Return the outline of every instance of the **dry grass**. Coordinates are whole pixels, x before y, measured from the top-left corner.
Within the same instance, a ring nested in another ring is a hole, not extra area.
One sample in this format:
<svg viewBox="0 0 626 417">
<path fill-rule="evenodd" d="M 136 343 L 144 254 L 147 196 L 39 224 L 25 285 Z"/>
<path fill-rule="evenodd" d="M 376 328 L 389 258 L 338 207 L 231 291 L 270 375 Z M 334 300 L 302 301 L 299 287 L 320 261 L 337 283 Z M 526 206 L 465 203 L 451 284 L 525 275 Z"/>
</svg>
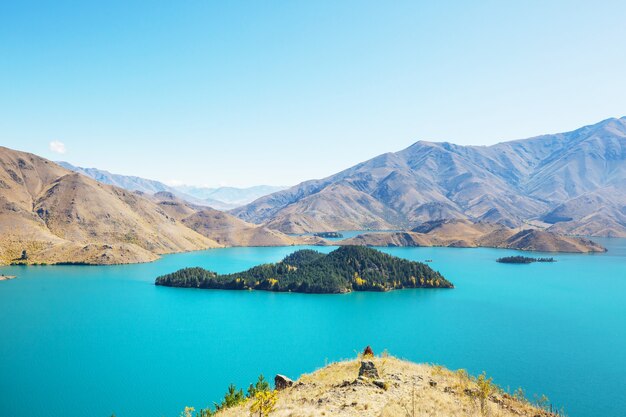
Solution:
<svg viewBox="0 0 626 417">
<path fill-rule="evenodd" d="M 313 373 L 304 375 L 297 381 L 293 387 L 280 392 L 275 411 L 270 415 L 278 417 L 315 417 L 319 416 L 366 417 L 408 417 L 421 416 L 444 417 L 480 417 L 484 416 L 497 417 L 518 417 L 522 416 L 547 417 L 552 415 L 523 401 L 519 401 L 495 389 L 486 393 L 483 410 L 481 409 L 479 387 L 475 379 L 469 377 L 466 372 L 460 371 L 454 372 L 441 367 L 414 363 L 387 356 L 372 358 L 383 380 L 387 383 L 388 389 L 379 388 L 370 381 L 357 381 L 360 362 L 356 360 L 333 363 Z M 219 417 L 248 416 L 250 403 L 245 403 L 240 406 L 218 413 Z"/>
</svg>

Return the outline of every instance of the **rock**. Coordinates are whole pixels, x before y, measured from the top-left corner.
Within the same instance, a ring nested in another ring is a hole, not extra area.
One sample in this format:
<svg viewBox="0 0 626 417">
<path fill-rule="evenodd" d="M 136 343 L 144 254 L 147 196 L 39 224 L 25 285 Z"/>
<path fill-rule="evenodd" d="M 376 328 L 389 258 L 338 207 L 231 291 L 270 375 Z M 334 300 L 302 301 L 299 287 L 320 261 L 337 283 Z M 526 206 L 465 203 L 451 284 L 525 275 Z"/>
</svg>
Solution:
<svg viewBox="0 0 626 417">
<path fill-rule="evenodd" d="M 388 385 L 384 380 L 380 379 L 377 379 L 372 381 L 372 383 L 376 386 L 385 390 L 389 389 L 388 388 Z"/>
<path fill-rule="evenodd" d="M 2 275 L 0 275 L 0 281 L 9 280 L 16 278 L 16 276 Z"/>
<path fill-rule="evenodd" d="M 374 361 L 361 361 L 361 363 L 359 371 L 359 377 L 363 376 L 364 377 L 372 379 L 378 379 L 379 375 L 377 370 L 373 362 Z"/>
<path fill-rule="evenodd" d="M 368 383 L 368 378 L 362 377 L 364 376 L 359 376 L 358 378 L 354 380 L 351 384 L 354 385 L 364 385 Z"/>
<path fill-rule="evenodd" d="M 437 386 L 437 382 L 433 380 L 429 380 L 429 384 L 431 387 L 435 387 Z"/>
<path fill-rule="evenodd" d="M 282 390 L 287 388 L 293 386 L 294 382 L 294 381 L 287 377 L 283 375 L 277 374 L 274 379 L 275 386 L 276 390 Z"/>
</svg>

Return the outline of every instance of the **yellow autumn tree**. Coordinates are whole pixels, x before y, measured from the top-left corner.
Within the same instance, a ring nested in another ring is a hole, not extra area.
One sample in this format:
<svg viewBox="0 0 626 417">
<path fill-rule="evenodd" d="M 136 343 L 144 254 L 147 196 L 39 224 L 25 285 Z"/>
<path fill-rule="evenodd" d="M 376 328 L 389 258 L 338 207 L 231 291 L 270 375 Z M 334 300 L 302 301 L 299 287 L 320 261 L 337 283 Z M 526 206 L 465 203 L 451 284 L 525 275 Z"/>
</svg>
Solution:
<svg viewBox="0 0 626 417">
<path fill-rule="evenodd" d="M 353 278 L 353 282 L 358 286 L 356 287 L 363 287 L 366 283 L 366 281 L 359 276 L 358 272 L 354 272 Z"/>
<path fill-rule="evenodd" d="M 479 375 L 476 381 L 478 388 L 477 396 L 479 400 L 481 412 L 482 416 L 487 414 L 487 401 L 490 395 L 495 391 L 495 387 L 490 376 L 488 379 L 484 371 L 483 373 Z"/>
<path fill-rule="evenodd" d="M 271 391 L 267 390 L 265 391 L 260 391 L 255 394 L 253 403 L 250 408 L 251 416 L 265 417 L 274 411 L 276 402 L 278 398 L 275 390 Z"/>
</svg>

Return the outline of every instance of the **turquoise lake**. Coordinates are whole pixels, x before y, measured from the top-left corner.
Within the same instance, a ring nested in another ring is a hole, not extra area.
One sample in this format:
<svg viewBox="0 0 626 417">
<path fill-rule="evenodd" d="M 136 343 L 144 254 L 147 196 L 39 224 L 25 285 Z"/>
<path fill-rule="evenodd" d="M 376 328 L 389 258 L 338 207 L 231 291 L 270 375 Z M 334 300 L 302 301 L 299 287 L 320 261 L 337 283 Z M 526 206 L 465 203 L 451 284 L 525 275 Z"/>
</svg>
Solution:
<svg viewBox="0 0 626 417">
<path fill-rule="evenodd" d="M 15 280 L 0 282 L 0 417 L 97 417 L 177 417 L 185 406 L 205 407 L 220 399 L 230 382 L 246 388 L 261 372 L 271 379 L 277 372 L 295 378 L 333 361 L 353 357 L 367 345 L 413 361 L 437 363 L 453 369 L 465 368 L 475 375 L 485 370 L 499 385 L 513 389 L 522 385 L 530 396 L 544 393 L 571 417 L 614 417 L 626 415 L 626 239 L 595 239 L 610 249 L 608 253 L 587 255 L 552 254 L 559 262 L 516 265 L 495 263 L 497 257 L 520 253 L 512 250 L 436 248 L 387 248 L 383 251 L 411 260 L 433 259 L 431 265 L 455 284 L 455 290 L 405 290 L 386 293 L 355 293 L 343 295 L 314 295 L 165 288 L 152 285 L 156 276 L 187 266 L 200 266 L 220 272 L 235 272 L 261 263 L 277 261 L 298 248 L 230 248 L 166 256 L 151 264 L 116 266 L 49 266 L 0 268 L 0 273 L 19 276 Z M 326 252 L 333 248 L 314 248 Z"/>
</svg>

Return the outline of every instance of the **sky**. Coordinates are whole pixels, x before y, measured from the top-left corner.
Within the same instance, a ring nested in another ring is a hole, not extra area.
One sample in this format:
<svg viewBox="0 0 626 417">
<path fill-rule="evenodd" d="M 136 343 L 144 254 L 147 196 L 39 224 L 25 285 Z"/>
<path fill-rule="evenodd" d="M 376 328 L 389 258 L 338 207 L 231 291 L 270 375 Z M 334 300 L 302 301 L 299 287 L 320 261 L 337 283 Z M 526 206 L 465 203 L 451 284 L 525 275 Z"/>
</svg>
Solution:
<svg viewBox="0 0 626 417">
<path fill-rule="evenodd" d="M 419 140 L 485 145 L 542 134 L 572 130 L 611 117 L 626 116 L 626 1 L 457 1 L 186 1 L 0 1 L 0 145 L 83 166 L 176 183 L 211 186 L 292 185 L 307 179 L 324 177 L 385 152 L 398 151 Z"/>
</svg>

